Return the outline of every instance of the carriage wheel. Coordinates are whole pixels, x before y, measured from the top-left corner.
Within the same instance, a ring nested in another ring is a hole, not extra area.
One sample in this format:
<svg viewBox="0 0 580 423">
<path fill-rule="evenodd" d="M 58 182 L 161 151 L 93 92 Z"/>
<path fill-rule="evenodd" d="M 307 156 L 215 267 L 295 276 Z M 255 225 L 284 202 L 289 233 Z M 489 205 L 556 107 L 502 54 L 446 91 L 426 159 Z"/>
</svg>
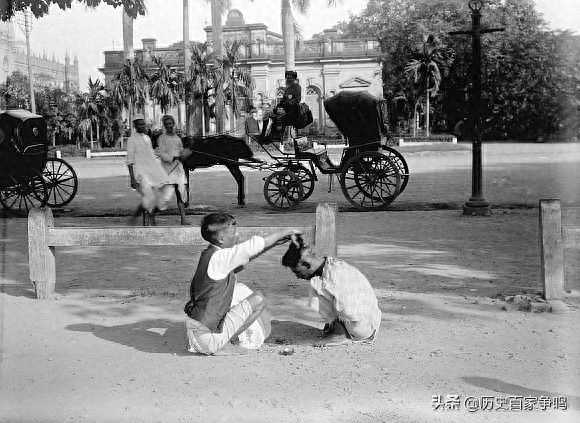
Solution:
<svg viewBox="0 0 580 423">
<path fill-rule="evenodd" d="M 364 211 L 377 210 L 382 210 L 392 202 L 400 192 L 401 182 L 401 177 L 397 165 L 385 155 L 377 152 L 363 152 L 349 159 L 343 168 L 341 174 L 341 186 L 344 196 L 357 208 Z"/>
<path fill-rule="evenodd" d="M 2 188 L 0 192 L 0 203 L 4 207 L 21 216 L 26 216 L 30 209 L 42 207 L 46 204 L 48 193 L 45 181 L 41 173 L 31 168 L 28 175 L 24 176 L 8 175 L 8 183 L 5 188 Z"/>
<path fill-rule="evenodd" d="M 48 195 L 47 205 L 51 207 L 61 207 L 71 202 L 76 194 L 78 187 L 78 179 L 75 171 L 66 161 L 56 158 L 49 158 L 46 163 L 43 173 L 47 185 Z"/>
<path fill-rule="evenodd" d="M 405 189 L 407 185 L 410 175 L 408 166 L 406 161 L 399 151 L 393 148 L 387 146 L 383 146 L 381 152 L 394 162 L 397 166 L 401 177 L 401 186 L 399 192 L 400 195 Z"/>
<path fill-rule="evenodd" d="M 299 163 L 289 163 L 287 167 L 283 170 L 287 170 L 295 174 L 300 179 L 304 192 L 304 194 L 301 201 L 303 201 L 310 197 L 313 192 L 315 184 L 315 175 L 308 168 L 303 165 Z"/>
<path fill-rule="evenodd" d="M 264 190 L 264 195 L 268 204 L 275 209 L 284 210 L 294 209 L 303 198 L 304 192 L 302 185 L 298 176 L 287 170 L 283 170 L 274 172 L 265 179 Z"/>
</svg>

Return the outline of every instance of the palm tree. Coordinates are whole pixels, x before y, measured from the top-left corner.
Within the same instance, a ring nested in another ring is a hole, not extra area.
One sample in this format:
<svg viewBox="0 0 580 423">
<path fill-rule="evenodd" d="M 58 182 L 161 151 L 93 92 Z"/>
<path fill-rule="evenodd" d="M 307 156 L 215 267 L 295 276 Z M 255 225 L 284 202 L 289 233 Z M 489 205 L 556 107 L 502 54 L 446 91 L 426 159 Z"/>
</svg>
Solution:
<svg viewBox="0 0 580 423">
<path fill-rule="evenodd" d="M 296 34 L 296 23 L 292 11 L 292 5 L 297 9 L 299 13 L 304 14 L 307 12 L 311 4 L 310 0 L 281 0 L 281 22 L 284 50 L 285 70 L 295 70 L 295 56 Z M 327 7 L 336 6 L 341 0 L 326 0 Z"/>
<path fill-rule="evenodd" d="M 222 59 L 223 55 L 223 42 L 222 19 L 223 14 L 231 7 L 231 0 L 211 0 L 212 32 L 212 40 L 215 65 L 219 66 L 218 61 Z M 220 86 L 217 86 L 215 92 L 216 127 L 216 131 L 219 133 L 223 133 L 223 122 L 224 98 L 223 91 Z"/>
<path fill-rule="evenodd" d="M 180 102 L 180 94 L 182 90 L 183 80 L 182 75 L 175 70 L 164 64 L 161 58 L 152 55 L 152 59 L 158 69 L 149 77 L 150 85 L 149 95 L 152 100 L 160 106 L 161 111 L 165 114 L 172 107 L 178 106 Z"/>
<path fill-rule="evenodd" d="M 230 118 L 233 122 L 234 129 L 236 119 L 239 113 L 239 107 L 238 102 L 239 98 L 249 97 L 255 86 L 253 77 L 249 68 L 239 66 L 238 64 L 241 54 L 241 48 L 247 45 L 243 41 L 237 40 L 224 42 L 224 57 L 220 62 L 220 70 L 217 85 L 224 87 L 224 97 L 231 101 L 231 111 L 232 115 Z"/>
<path fill-rule="evenodd" d="M 209 129 L 209 123 L 207 118 L 209 106 L 208 99 L 210 90 L 214 89 L 217 77 L 216 75 L 215 58 L 213 52 L 209 52 L 209 46 L 206 42 L 202 44 L 193 44 L 191 47 L 191 65 L 185 77 L 185 81 L 186 103 L 191 111 L 191 116 L 187 117 L 190 127 L 187 131 L 188 134 L 205 134 Z"/>
<path fill-rule="evenodd" d="M 452 51 L 444 46 L 437 37 L 430 35 L 423 35 L 421 43 L 417 47 L 417 51 L 413 54 L 414 58 L 409 61 L 405 68 L 405 72 L 409 78 L 413 78 L 413 82 L 419 87 L 423 87 L 424 94 L 426 102 L 425 112 L 426 120 L 426 136 L 430 137 L 430 97 L 435 96 L 438 92 L 442 77 L 442 73 L 445 72 L 453 60 Z M 416 102 L 414 111 L 415 117 L 418 102 Z"/>
<path fill-rule="evenodd" d="M 149 84 L 148 77 L 144 69 L 140 58 L 135 58 L 132 60 L 128 59 L 124 62 L 120 71 L 113 78 L 110 84 L 111 94 L 114 100 L 121 108 L 123 107 L 129 111 L 133 108 L 144 112 L 143 107 L 146 103 Z"/>
</svg>

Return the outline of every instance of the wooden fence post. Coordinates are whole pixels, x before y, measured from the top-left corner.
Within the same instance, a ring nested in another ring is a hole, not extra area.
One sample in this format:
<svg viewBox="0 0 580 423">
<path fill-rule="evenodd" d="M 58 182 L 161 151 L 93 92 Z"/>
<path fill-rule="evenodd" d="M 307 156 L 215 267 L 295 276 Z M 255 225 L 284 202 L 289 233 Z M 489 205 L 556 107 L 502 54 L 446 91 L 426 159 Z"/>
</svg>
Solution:
<svg viewBox="0 0 580 423">
<path fill-rule="evenodd" d="M 540 237 L 541 259 L 541 270 L 543 290 L 543 296 L 545 300 L 558 299 L 564 298 L 564 279 L 563 256 L 561 216 L 561 208 L 559 200 L 555 199 L 544 199 L 540 201 Z"/>
<path fill-rule="evenodd" d="M 338 208 L 336 203 L 324 203 L 317 205 L 316 213 L 315 234 L 315 250 L 319 255 L 337 257 L 338 241 L 337 219 L 338 215 Z"/>
<path fill-rule="evenodd" d="M 37 299 L 52 299 L 54 295 L 56 278 L 55 257 L 55 248 L 48 245 L 48 229 L 54 226 L 54 219 L 50 208 L 32 209 L 29 214 L 28 221 L 29 270 L 30 274 L 30 280 L 35 285 Z"/>
</svg>

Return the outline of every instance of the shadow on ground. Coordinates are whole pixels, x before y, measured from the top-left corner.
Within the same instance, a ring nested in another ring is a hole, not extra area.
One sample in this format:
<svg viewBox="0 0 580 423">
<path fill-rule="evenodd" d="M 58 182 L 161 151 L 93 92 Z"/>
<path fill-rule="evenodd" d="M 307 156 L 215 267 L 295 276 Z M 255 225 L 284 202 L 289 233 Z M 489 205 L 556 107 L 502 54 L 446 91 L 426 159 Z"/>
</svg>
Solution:
<svg viewBox="0 0 580 423">
<path fill-rule="evenodd" d="M 186 348 L 185 330 L 183 321 L 179 322 L 159 319 L 157 320 L 145 320 L 129 324 L 111 326 L 107 326 L 91 323 L 83 323 L 66 326 L 67 330 L 79 332 L 90 332 L 97 337 L 109 342 L 113 342 L 118 344 L 127 346 L 146 353 L 167 354 L 187 355 Z"/>
<path fill-rule="evenodd" d="M 577 410 L 580 410 L 580 397 L 566 394 L 533 389 L 491 378 L 474 376 L 469 377 L 462 377 L 463 380 L 471 385 L 483 388 L 496 392 L 507 394 L 512 396 L 533 397 L 533 398 L 548 397 L 551 399 L 562 396 L 567 398 L 567 407 Z"/>
</svg>

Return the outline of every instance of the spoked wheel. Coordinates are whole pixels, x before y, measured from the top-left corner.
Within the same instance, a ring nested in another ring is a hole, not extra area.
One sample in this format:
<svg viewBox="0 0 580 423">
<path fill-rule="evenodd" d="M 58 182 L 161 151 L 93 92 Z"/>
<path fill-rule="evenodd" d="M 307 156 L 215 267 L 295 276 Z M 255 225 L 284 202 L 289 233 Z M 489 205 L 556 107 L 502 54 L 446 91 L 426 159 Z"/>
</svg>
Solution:
<svg viewBox="0 0 580 423">
<path fill-rule="evenodd" d="M 387 146 L 383 146 L 381 152 L 394 162 L 397 166 L 401 177 L 401 186 L 399 191 L 399 195 L 404 191 L 407 185 L 409 178 L 409 169 L 406 161 L 399 151 L 393 148 Z"/>
<path fill-rule="evenodd" d="M 343 168 L 340 181 L 343 193 L 350 203 L 360 210 L 366 211 L 375 210 L 381 210 L 393 202 L 400 191 L 401 183 L 401 177 L 397 165 L 385 155 L 377 152 L 363 152 L 349 159 Z"/>
<path fill-rule="evenodd" d="M 301 201 L 303 201 L 310 197 L 313 192 L 315 184 L 315 175 L 308 168 L 303 165 L 299 163 L 290 163 L 283 169 L 289 171 L 293 173 L 300 179 L 304 192 L 304 194 Z"/>
<path fill-rule="evenodd" d="M 26 216 L 31 209 L 42 207 L 46 204 L 48 193 L 45 181 L 41 173 L 33 169 L 27 170 L 28 175 L 22 176 L 8 175 L 8 185 L 0 190 L 0 203 L 7 209 L 20 216 Z"/>
<path fill-rule="evenodd" d="M 51 207 L 61 207 L 71 202 L 76 194 L 78 187 L 78 179 L 75 171 L 66 161 L 56 158 L 49 158 L 46 163 L 43 173 L 47 185 L 48 195 L 47 205 Z"/>
<path fill-rule="evenodd" d="M 287 170 L 283 170 L 274 172 L 265 179 L 264 190 L 264 195 L 268 204 L 275 209 L 284 210 L 294 209 L 302 200 L 304 195 L 304 191 L 302 185 L 298 176 Z"/>
</svg>

